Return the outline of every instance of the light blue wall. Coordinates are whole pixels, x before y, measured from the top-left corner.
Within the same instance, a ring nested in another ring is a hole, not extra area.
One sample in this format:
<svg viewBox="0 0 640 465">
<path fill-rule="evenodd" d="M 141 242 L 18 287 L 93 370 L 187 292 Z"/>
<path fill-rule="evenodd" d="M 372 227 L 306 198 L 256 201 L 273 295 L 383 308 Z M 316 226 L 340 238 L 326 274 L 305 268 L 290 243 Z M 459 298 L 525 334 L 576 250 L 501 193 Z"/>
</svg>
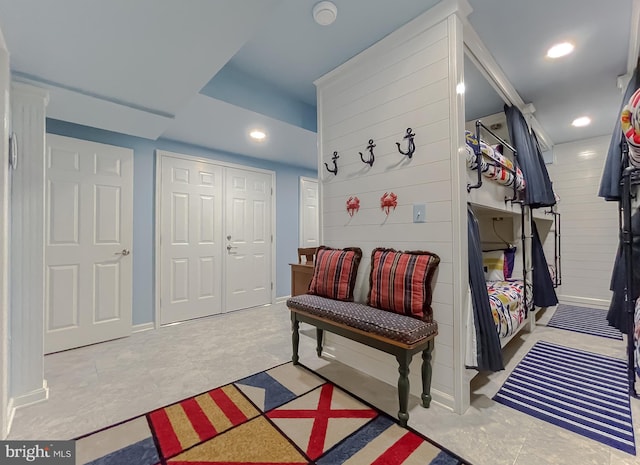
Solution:
<svg viewBox="0 0 640 465">
<path fill-rule="evenodd" d="M 257 78 L 246 73 L 229 63 L 227 63 L 203 88 L 200 93 L 285 122 L 315 132 L 317 131 L 317 116 L 316 107 L 291 97 L 290 93 L 262 79 Z"/>
<path fill-rule="evenodd" d="M 317 177 L 317 173 L 311 170 L 257 159 L 240 155 L 215 151 L 199 147 L 162 139 L 156 141 L 121 134 L 47 118 L 47 133 L 65 136 L 134 149 L 133 289 L 133 325 L 154 321 L 155 237 L 155 158 L 154 151 L 158 149 L 275 171 L 276 179 L 276 296 L 285 296 L 290 294 L 290 273 L 288 264 L 297 260 L 297 254 L 299 214 L 298 202 L 299 176 Z"/>
</svg>

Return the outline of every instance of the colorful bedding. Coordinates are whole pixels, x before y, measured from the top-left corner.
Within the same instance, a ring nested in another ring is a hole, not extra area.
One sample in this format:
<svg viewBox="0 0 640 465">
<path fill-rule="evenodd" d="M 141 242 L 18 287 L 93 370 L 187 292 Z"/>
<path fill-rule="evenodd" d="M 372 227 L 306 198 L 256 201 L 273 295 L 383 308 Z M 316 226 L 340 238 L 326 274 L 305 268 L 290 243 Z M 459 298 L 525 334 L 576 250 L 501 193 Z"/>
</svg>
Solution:
<svg viewBox="0 0 640 465">
<path fill-rule="evenodd" d="M 505 281 L 490 281 L 486 283 L 489 296 L 489 300 L 494 320 L 499 337 L 504 338 L 514 334 L 526 318 L 526 309 L 524 303 L 524 288 L 523 281 L 514 279 Z M 531 309 L 532 295 L 532 288 L 529 283 L 527 286 L 527 300 Z"/>
<path fill-rule="evenodd" d="M 635 352 L 634 350 L 635 358 L 635 365 L 636 375 L 639 380 L 640 378 L 640 297 L 636 301 L 634 316 L 634 344 Z"/>
<path fill-rule="evenodd" d="M 512 186 L 515 180 L 517 190 L 522 191 L 526 186 L 524 178 L 520 169 L 515 167 L 512 161 L 502 155 L 496 148 L 492 147 L 481 140 L 480 143 L 480 148 L 483 155 L 481 161 L 481 171 L 484 176 L 501 184 L 507 186 Z M 478 145 L 477 138 L 469 131 L 465 131 L 465 138 L 466 160 L 468 168 L 473 170 L 477 169 L 477 165 L 475 149 Z M 516 170 L 516 175 L 511 171 L 508 169 Z M 510 169 L 504 168 L 505 166 Z"/>
</svg>

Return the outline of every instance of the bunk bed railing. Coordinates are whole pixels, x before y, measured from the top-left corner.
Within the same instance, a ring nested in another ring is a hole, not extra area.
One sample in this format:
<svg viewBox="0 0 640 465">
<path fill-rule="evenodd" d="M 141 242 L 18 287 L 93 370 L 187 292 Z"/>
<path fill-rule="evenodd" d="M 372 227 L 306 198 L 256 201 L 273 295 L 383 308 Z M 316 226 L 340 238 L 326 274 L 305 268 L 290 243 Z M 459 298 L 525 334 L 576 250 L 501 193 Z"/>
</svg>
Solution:
<svg viewBox="0 0 640 465">
<path fill-rule="evenodd" d="M 478 144 L 474 147 L 474 151 L 476 158 L 476 162 L 477 180 L 475 185 L 467 184 L 467 193 L 474 189 L 478 189 L 483 185 L 481 169 L 483 156 L 489 159 L 497 165 L 512 174 L 514 178 L 513 185 L 513 198 L 505 197 L 505 203 L 516 201 L 518 197 L 517 184 L 516 179 L 519 166 L 517 154 L 517 150 L 510 144 L 496 134 L 489 128 L 483 124 L 481 120 L 477 120 L 475 124 L 476 130 L 475 137 Z M 501 161 L 487 154 L 483 154 L 481 149 L 482 129 L 492 136 L 498 142 L 508 149 L 513 153 L 514 166 L 510 167 Z"/>
</svg>

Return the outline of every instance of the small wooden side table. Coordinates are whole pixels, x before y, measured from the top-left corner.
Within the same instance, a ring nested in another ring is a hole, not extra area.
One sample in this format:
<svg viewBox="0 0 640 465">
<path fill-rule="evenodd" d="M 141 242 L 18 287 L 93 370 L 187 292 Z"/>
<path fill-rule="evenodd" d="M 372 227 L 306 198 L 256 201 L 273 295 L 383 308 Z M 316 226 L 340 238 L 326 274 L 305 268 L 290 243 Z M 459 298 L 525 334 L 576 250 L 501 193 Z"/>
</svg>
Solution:
<svg viewBox="0 0 640 465">
<path fill-rule="evenodd" d="M 291 296 L 305 294 L 308 290 L 313 276 L 314 264 L 297 264 L 291 263 Z"/>
</svg>

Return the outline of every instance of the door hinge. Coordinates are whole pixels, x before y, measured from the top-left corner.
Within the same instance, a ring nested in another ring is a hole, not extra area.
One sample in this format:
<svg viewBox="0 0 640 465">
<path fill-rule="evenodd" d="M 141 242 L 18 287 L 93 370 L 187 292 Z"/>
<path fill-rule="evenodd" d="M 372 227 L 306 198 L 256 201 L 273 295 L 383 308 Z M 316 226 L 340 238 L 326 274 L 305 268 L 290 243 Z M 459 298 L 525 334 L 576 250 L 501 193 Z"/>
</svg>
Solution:
<svg viewBox="0 0 640 465">
<path fill-rule="evenodd" d="M 271 195 L 273 195 L 273 188 L 271 188 Z"/>
<path fill-rule="evenodd" d="M 271 243 L 273 243 L 273 235 L 271 235 Z"/>
<path fill-rule="evenodd" d="M 273 290 L 273 282 L 271 282 L 271 290 Z"/>
</svg>

